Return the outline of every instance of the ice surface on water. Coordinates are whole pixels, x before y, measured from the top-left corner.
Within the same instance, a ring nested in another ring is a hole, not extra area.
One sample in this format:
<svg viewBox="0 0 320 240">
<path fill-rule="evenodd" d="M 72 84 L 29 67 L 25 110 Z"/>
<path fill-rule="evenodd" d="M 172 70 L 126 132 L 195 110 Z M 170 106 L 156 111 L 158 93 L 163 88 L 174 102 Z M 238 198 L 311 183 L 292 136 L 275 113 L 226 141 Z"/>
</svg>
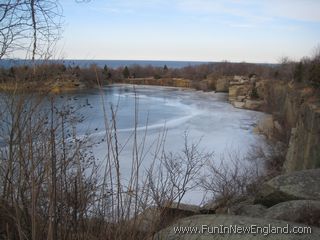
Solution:
<svg viewBox="0 0 320 240">
<path fill-rule="evenodd" d="M 148 122 L 148 127 L 146 145 L 151 146 L 154 141 L 156 141 L 164 127 L 167 129 L 167 134 L 165 146 L 166 150 L 174 152 L 181 151 L 183 147 L 184 132 L 188 130 L 189 142 L 198 142 L 201 138 L 200 148 L 213 153 L 217 158 L 225 152 L 237 151 L 241 155 L 245 155 L 252 144 L 259 142 L 263 142 L 263 138 L 253 133 L 254 126 L 257 122 L 264 114 L 259 112 L 233 108 L 227 101 L 227 95 L 220 93 L 207 93 L 191 90 L 184 90 L 175 88 L 143 86 L 136 86 L 134 91 L 132 86 L 124 85 L 118 86 L 108 87 L 104 89 L 104 103 L 106 107 L 108 115 L 110 119 L 110 112 L 109 108 L 111 104 L 118 105 L 117 120 L 119 140 L 120 144 L 125 142 L 132 133 L 134 126 L 135 99 L 137 100 L 138 110 L 138 136 L 142 138 Z M 90 91 L 75 96 L 79 104 L 88 105 L 80 111 L 85 117 L 85 121 L 80 124 L 78 130 L 80 134 L 90 132 L 90 138 L 97 141 L 104 138 L 105 132 L 101 94 L 94 91 Z M 132 153 L 132 141 L 130 141 L 120 154 L 122 175 L 123 179 L 129 178 Z M 94 147 L 94 155 L 101 161 L 105 161 L 106 151 L 106 144 L 102 142 Z M 184 198 L 184 202 L 193 203 L 199 203 L 203 196 L 202 192 L 196 191 L 192 191 Z M 144 168 L 149 165 L 152 158 L 150 154 L 143 162 Z"/>
</svg>

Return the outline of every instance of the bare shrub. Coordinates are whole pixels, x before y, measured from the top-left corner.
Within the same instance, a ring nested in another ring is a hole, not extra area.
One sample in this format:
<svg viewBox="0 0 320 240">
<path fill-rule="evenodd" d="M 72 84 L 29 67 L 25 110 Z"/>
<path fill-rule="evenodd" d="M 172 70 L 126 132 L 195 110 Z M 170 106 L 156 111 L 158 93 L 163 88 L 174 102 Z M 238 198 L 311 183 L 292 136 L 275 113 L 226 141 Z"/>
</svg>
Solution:
<svg viewBox="0 0 320 240">
<path fill-rule="evenodd" d="M 253 146 L 251 146 L 251 148 L 247 156 L 247 159 L 251 162 L 257 162 L 262 166 L 263 172 L 260 177 L 264 179 L 269 179 L 280 174 L 281 174 L 286 155 L 286 151 L 287 149 L 286 144 L 282 142 L 277 141 L 279 142 L 266 141 L 264 145 L 262 146 L 257 145 Z"/>
<path fill-rule="evenodd" d="M 2 93 L 1 105 L 3 110 L 1 116 L 0 138 L 3 143 L 0 150 L 0 156 L 1 166 L 0 171 L 1 201 L 14 210 L 7 213 L 15 223 L 13 228 L 6 235 L 16 234 L 21 239 L 67 239 L 70 235 L 70 231 L 76 231 L 81 228 L 81 224 L 91 208 L 96 179 L 96 167 L 93 157 L 86 151 L 90 148 L 85 139 L 78 138 L 74 124 L 80 120 L 68 105 L 60 108 L 55 104 L 54 96 L 46 98 L 42 95 Z"/>
<path fill-rule="evenodd" d="M 54 0 L 48 1 L 47 0 L 37 1 L 33 0 L 29 1 L 11 1 L 7 0 L 0 3 L 0 22 L 1 26 L 0 31 L 0 59 L 6 56 L 10 56 L 17 51 L 21 51 L 25 52 L 26 56 L 30 54 L 30 57 L 33 61 L 37 57 L 48 59 L 50 58 L 56 42 L 60 36 L 62 11 L 61 7 L 58 1 Z"/>
<path fill-rule="evenodd" d="M 259 165 L 250 164 L 244 157 L 240 157 L 239 153 L 224 153 L 218 161 L 212 161 L 208 163 L 207 168 L 207 173 L 201 179 L 200 184 L 205 191 L 213 197 L 216 201 L 223 202 L 224 205 L 227 206 L 233 202 L 237 198 L 244 196 L 248 194 L 248 187 L 255 182 L 257 178 L 260 174 Z"/>
<path fill-rule="evenodd" d="M 242 157 L 239 152 L 226 152 L 220 156 L 220 158 L 208 162 L 206 166 L 206 173 L 200 180 L 199 184 L 213 199 L 213 201 L 221 205 L 220 207 L 228 207 L 230 206 L 240 199 L 255 197 L 264 182 L 281 173 L 283 164 L 285 157 L 285 145 L 280 143 L 276 144 L 270 142 L 264 145 L 255 145 L 250 147 L 250 149 L 246 155 Z"/>
<path fill-rule="evenodd" d="M 177 201 L 177 209 L 187 191 L 194 189 L 197 185 L 197 180 L 201 174 L 204 166 L 212 157 L 213 153 L 209 153 L 199 150 L 199 142 L 189 144 L 188 139 L 188 135 L 185 131 L 184 140 L 184 146 L 181 152 L 175 154 L 171 152 L 167 153 L 163 151 L 160 157 L 157 161 L 149 170 L 148 175 L 149 181 L 148 183 L 152 193 L 153 199 L 159 208 Z"/>
</svg>

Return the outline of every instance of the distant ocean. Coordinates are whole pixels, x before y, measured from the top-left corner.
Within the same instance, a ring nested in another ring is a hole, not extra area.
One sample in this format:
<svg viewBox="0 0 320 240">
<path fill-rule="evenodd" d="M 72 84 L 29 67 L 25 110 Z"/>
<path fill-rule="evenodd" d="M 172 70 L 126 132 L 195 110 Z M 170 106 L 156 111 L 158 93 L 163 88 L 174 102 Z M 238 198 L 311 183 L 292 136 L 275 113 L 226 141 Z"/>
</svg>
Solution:
<svg viewBox="0 0 320 240">
<path fill-rule="evenodd" d="M 71 66 L 88 67 L 93 64 L 95 64 L 100 67 L 104 67 L 106 65 L 110 68 L 115 68 L 127 66 L 129 67 L 135 65 L 146 66 L 150 65 L 156 67 L 162 67 L 165 65 L 170 68 L 182 68 L 187 66 L 202 65 L 200 64 L 214 63 L 212 62 L 188 61 L 166 61 L 144 60 L 71 60 L 47 60 L 47 62 L 52 63 L 60 63 L 65 65 L 66 67 Z M 10 59 L 2 59 L 0 62 L 0 66 L 5 68 L 9 68 L 13 66 L 26 65 L 30 65 L 32 60 Z M 39 64 L 43 63 L 42 59 L 35 62 Z"/>
</svg>

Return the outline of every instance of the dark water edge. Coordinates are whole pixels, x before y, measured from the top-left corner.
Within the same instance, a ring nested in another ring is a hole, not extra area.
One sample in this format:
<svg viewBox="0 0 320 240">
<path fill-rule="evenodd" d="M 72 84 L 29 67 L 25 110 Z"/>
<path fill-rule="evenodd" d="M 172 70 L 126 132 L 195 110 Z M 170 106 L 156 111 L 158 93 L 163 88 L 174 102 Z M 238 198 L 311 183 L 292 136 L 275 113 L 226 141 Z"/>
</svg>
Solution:
<svg viewBox="0 0 320 240">
<path fill-rule="evenodd" d="M 88 67 L 93 64 L 95 64 L 99 67 L 104 67 L 106 64 L 110 68 L 116 68 L 120 67 L 138 65 L 142 66 L 146 66 L 150 65 L 154 67 L 164 67 L 165 64 L 170 68 L 181 68 L 189 66 L 194 66 L 203 64 L 214 63 L 214 62 L 189 61 L 167 61 L 145 60 L 83 60 L 69 59 L 67 60 L 37 60 L 36 62 L 37 64 L 50 63 L 56 63 L 63 64 L 67 67 L 70 66 L 74 67 L 76 66 L 83 67 Z M 28 65 L 32 64 L 32 60 L 14 59 L 2 59 L 0 62 L 0 66 L 4 68 L 9 68 L 13 66 Z"/>
</svg>

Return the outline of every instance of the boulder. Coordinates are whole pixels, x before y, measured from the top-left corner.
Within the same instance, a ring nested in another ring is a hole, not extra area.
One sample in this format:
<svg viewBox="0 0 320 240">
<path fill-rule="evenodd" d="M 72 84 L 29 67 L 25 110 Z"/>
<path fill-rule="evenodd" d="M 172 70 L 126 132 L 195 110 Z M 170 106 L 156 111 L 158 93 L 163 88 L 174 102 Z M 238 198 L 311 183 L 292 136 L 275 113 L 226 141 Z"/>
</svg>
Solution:
<svg viewBox="0 0 320 240">
<path fill-rule="evenodd" d="M 233 78 L 233 82 L 236 83 L 240 83 L 241 84 L 245 83 L 249 83 L 249 79 L 247 77 L 243 76 L 241 76 L 235 75 Z"/>
<path fill-rule="evenodd" d="M 229 101 L 231 102 L 235 100 L 236 100 L 237 96 L 238 96 L 237 92 L 238 88 L 238 86 L 229 86 L 229 95 L 228 93 Z"/>
<path fill-rule="evenodd" d="M 242 84 L 238 85 L 230 85 L 229 88 L 229 101 L 231 101 L 231 102 L 237 99 L 238 96 L 248 96 L 249 91 L 250 93 L 250 88 L 251 88 L 249 84 Z"/>
<path fill-rule="evenodd" d="M 244 210 L 248 205 L 253 205 L 254 199 L 253 197 L 249 196 L 239 196 L 227 200 L 227 199 L 223 198 L 219 199 L 215 199 L 206 203 L 200 210 L 200 213 L 205 214 L 240 214 L 242 208 L 242 206 Z M 249 206 L 248 209 L 250 208 Z"/>
<path fill-rule="evenodd" d="M 265 214 L 267 210 L 268 209 L 264 206 L 260 204 L 239 204 L 230 208 L 230 213 L 235 215 L 239 215 L 253 217 L 263 217 Z"/>
<path fill-rule="evenodd" d="M 307 224 L 310 225 L 314 225 L 320 227 L 320 201 L 310 200 L 294 200 L 296 201 L 291 201 L 280 203 L 266 210 L 265 216 L 266 218 L 290 221 Z"/>
<path fill-rule="evenodd" d="M 231 103 L 233 104 L 232 105 L 236 108 L 244 108 L 245 104 L 244 102 L 235 101 Z"/>
<path fill-rule="evenodd" d="M 246 96 L 237 96 L 237 101 L 243 102 L 246 98 Z"/>
<path fill-rule="evenodd" d="M 248 100 L 245 100 L 244 108 L 251 110 L 261 110 L 264 103 L 263 101 L 259 100 L 252 100 L 246 99 Z"/>
<path fill-rule="evenodd" d="M 207 240 L 211 239 L 222 240 L 258 240 L 262 239 L 275 240 L 316 240 L 320 239 L 320 229 L 315 227 L 309 227 L 305 225 L 297 224 L 290 222 L 258 218 L 240 216 L 224 215 L 197 215 L 179 220 L 177 223 L 162 230 L 155 235 L 153 239 L 162 240 L 186 239 L 189 240 Z M 309 231 L 312 233 L 300 234 L 286 234 L 286 232 L 292 230 L 292 227 L 303 227 L 305 231 Z M 227 228 L 237 228 L 240 232 L 242 228 L 243 233 L 226 233 Z M 269 230 L 275 231 L 276 228 L 283 233 L 273 233 L 267 234 Z M 178 230 L 193 231 L 193 233 L 178 233 Z M 250 231 L 250 229 L 256 233 L 248 232 L 243 231 Z M 221 232 L 224 228 L 225 234 Z M 220 230 L 220 235 L 218 232 Z"/>
<path fill-rule="evenodd" d="M 226 199 L 215 199 L 217 200 L 212 200 L 203 205 L 200 209 L 200 213 L 203 214 L 213 214 L 217 213 L 226 212 L 228 211 L 228 207 L 226 206 L 230 203 L 227 201 L 224 200 Z"/>
<path fill-rule="evenodd" d="M 200 207 L 196 205 L 181 203 L 174 202 L 164 207 L 167 209 L 171 209 L 173 211 L 179 211 L 187 213 L 187 212 L 191 214 L 196 214 L 200 213 Z"/>
<path fill-rule="evenodd" d="M 137 229 L 141 232 L 149 233 L 163 228 L 174 222 L 181 218 L 191 216 L 200 213 L 200 207 L 193 205 L 179 203 L 179 207 L 175 202 L 160 208 L 156 207 L 151 207 L 145 210 L 140 214 L 138 216 L 135 220 L 139 229 Z"/>
<path fill-rule="evenodd" d="M 269 207 L 282 202 L 293 200 L 320 200 L 320 169 L 312 169 L 310 170 L 306 170 L 298 171 L 278 176 L 270 180 L 262 186 L 257 198 L 255 199 L 255 203 L 259 203 Z"/>
</svg>

